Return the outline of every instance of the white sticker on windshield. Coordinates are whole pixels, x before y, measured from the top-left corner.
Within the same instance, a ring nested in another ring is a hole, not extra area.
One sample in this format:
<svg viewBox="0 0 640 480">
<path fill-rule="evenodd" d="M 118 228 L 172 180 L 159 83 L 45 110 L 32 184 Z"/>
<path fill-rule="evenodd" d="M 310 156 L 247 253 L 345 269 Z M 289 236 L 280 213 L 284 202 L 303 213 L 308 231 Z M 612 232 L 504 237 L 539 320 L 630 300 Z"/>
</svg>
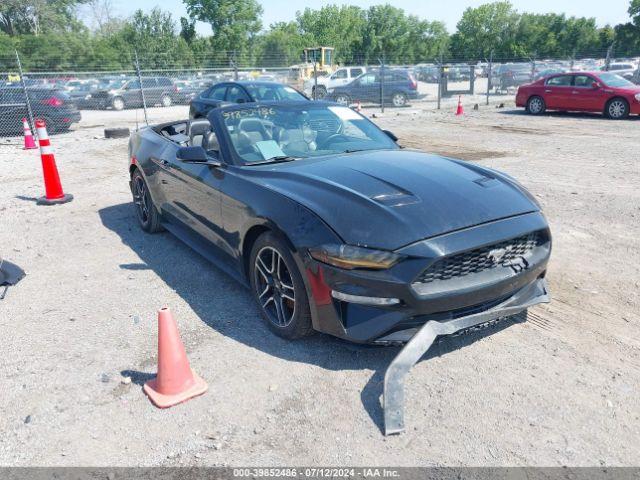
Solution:
<svg viewBox="0 0 640 480">
<path fill-rule="evenodd" d="M 331 111 L 335 114 L 342 120 L 361 120 L 362 118 L 358 113 L 347 107 L 334 106 L 330 106 L 329 109 Z"/>
<path fill-rule="evenodd" d="M 286 156 L 277 142 L 273 140 L 267 140 L 265 141 L 259 141 L 255 143 L 256 146 L 262 155 L 265 160 L 280 156 Z"/>
</svg>

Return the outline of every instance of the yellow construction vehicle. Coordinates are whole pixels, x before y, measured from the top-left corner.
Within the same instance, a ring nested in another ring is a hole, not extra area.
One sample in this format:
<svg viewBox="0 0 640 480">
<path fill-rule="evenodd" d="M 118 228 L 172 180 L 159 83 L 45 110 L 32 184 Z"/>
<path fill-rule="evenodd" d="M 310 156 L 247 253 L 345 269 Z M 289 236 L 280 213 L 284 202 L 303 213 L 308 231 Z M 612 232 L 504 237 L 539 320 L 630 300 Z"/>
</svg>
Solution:
<svg viewBox="0 0 640 480">
<path fill-rule="evenodd" d="M 334 63 L 334 47 L 313 47 L 303 49 L 302 63 L 289 67 L 288 83 L 297 88 L 302 89 L 305 81 L 313 77 L 314 72 L 318 75 L 328 75 L 332 74 L 335 68 Z"/>
</svg>

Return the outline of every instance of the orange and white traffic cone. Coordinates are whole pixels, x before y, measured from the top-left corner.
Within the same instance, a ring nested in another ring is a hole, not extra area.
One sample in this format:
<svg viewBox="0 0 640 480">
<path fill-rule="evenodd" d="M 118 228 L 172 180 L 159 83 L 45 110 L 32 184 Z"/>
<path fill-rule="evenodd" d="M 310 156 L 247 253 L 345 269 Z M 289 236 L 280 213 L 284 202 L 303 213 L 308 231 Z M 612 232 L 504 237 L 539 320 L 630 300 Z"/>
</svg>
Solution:
<svg viewBox="0 0 640 480">
<path fill-rule="evenodd" d="M 64 193 L 63 191 L 58 172 L 52 147 L 51 147 L 44 120 L 38 119 L 36 125 L 41 155 L 45 187 L 45 196 L 38 199 L 37 204 L 42 205 L 49 205 L 66 203 L 72 200 L 74 196 Z"/>
<path fill-rule="evenodd" d="M 30 149 L 34 149 L 38 148 L 36 144 L 33 136 L 28 122 L 26 118 L 23 118 L 24 141 L 24 150 Z"/>
<path fill-rule="evenodd" d="M 456 112 L 456 116 L 460 116 L 464 115 L 464 109 L 461 100 L 461 96 L 459 96 L 459 100 Z"/>
<path fill-rule="evenodd" d="M 186 401 L 194 397 L 204 394 L 208 388 L 207 383 L 191 370 L 183 344 L 180 339 L 176 323 L 169 309 L 165 307 L 158 311 L 158 370 L 156 378 L 145 383 L 143 389 L 153 404 L 159 408 L 167 408 Z"/>
</svg>

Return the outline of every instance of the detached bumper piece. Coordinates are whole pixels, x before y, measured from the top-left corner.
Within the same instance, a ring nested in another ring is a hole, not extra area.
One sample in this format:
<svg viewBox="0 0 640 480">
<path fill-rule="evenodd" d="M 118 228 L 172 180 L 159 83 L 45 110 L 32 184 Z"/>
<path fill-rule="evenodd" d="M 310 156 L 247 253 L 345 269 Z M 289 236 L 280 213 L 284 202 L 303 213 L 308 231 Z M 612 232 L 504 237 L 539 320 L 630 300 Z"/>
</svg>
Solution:
<svg viewBox="0 0 640 480">
<path fill-rule="evenodd" d="M 0 300 L 4 299 L 7 291 L 8 287 L 17 284 L 25 276 L 25 272 L 18 266 L 1 258 L 0 259 Z"/>
<path fill-rule="evenodd" d="M 546 280 L 539 279 L 523 288 L 502 303 L 486 311 L 447 321 L 428 321 L 422 328 L 411 330 L 406 333 L 416 332 L 390 364 L 385 374 L 384 383 L 384 421 L 385 435 L 401 433 L 405 429 L 404 422 L 404 379 L 409 371 L 430 348 L 438 336 L 450 335 L 500 319 L 518 314 L 528 308 L 541 303 L 549 303 L 550 299 L 547 290 Z M 397 336 L 388 340 L 400 340 Z"/>
</svg>

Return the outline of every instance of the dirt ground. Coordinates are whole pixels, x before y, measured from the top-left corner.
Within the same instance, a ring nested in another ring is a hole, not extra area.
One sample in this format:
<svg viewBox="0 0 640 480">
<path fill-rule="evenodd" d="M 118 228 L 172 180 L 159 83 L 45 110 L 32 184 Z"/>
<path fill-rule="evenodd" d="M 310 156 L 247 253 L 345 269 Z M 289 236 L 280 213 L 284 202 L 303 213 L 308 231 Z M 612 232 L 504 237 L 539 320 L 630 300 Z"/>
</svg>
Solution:
<svg viewBox="0 0 640 480">
<path fill-rule="evenodd" d="M 542 203 L 554 234 L 554 250 L 548 275 L 553 303 L 532 309 L 526 322 L 516 319 L 484 332 L 440 341 L 410 373 L 406 387 L 406 433 L 384 438 L 380 400 L 384 370 L 399 349 L 356 346 L 321 335 L 291 344 L 275 337 L 262 324 L 248 292 L 169 234 L 145 235 L 136 225 L 127 184 L 127 140 L 102 139 L 103 126 L 134 126 L 136 112 L 83 112 L 82 129 L 51 138 L 65 190 L 76 197 L 72 203 L 54 207 L 38 207 L 32 199 L 44 193 L 39 155 L 12 145 L 0 145 L 0 255 L 26 269 L 28 276 L 0 301 L 0 402 L 0 465 L 114 466 L 161 465 L 483 465 L 637 465 L 640 446 L 640 165 L 637 158 L 640 119 L 612 122 L 592 115 L 555 115 L 533 118 L 511 108 L 481 107 L 463 117 L 453 117 L 451 108 L 438 112 L 415 109 L 390 110 L 374 121 L 398 134 L 402 144 L 498 168 L 519 179 Z M 156 369 L 156 310 L 168 304 L 177 318 L 193 369 L 209 382 L 208 394 L 169 410 L 154 409 L 140 388 Z M 186 107 L 152 110 L 154 121 L 186 117 Z"/>
</svg>

